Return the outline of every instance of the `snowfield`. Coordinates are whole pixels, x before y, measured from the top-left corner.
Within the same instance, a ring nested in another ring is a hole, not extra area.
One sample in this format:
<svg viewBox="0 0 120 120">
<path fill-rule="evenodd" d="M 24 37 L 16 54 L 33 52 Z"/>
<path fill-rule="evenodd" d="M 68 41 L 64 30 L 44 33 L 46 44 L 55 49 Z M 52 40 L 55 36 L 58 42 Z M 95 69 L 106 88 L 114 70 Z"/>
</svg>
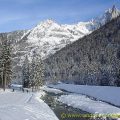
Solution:
<svg viewBox="0 0 120 120">
<path fill-rule="evenodd" d="M 114 106 L 108 104 L 104 102 L 92 100 L 91 99 L 86 97 L 85 95 L 75 94 L 72 94 L 68 95 L 63 95 L 59 97 L 58 101 L 68 105 L 69 106 L 73 106 L 71 107 L 82 109 L 84 111 L 86 111 L 90 113 L 97 114 L 111 114 L 111 118 L 112 116 L 112 114 L 120 114 L 120 108 L 118 108 Z"/>
<path fill-rule="evenodd" d="M 80 85 L 69 84 L 59 83 L 61 84 L 53 85 L 49 85 L 49 86 L 54 88 L 59 89 L 65 90 L 69 92 L 81 94 L 90 96 L 91 97 L 97 98 L 97 100 L 99 100 L 107 102 L 113 104 L 117 106 L 120 106 L 120 94 L 119 96 L 120 87 L 108 86 L 96 86 Z"/>
<path fill-rule="evenodd" d="M 4 92 L 0 91 L 0 120 L 58 120 L 58 119 L 54 113 L 48 106 L 48 105 L 41 100 L 40 97 L 45 94 L 45 93 L 41 91 L 42 92 L 36 93 L 29 93 L 15 92 L 11 92 L 7 90 L 8 91 Z"/>
</svg>

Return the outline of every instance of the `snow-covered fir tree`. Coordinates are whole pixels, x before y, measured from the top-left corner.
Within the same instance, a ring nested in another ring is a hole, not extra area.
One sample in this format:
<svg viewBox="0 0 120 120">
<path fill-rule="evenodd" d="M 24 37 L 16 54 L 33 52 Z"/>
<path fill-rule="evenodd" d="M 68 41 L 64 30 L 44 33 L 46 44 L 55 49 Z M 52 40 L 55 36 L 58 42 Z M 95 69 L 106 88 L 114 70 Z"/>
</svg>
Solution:
<svg viewBox="0 0 120 120">
<path fill-rule="evenodd" d="M 38 90 L 40 86 L 44 85 L 43 84 L 43 80 L 44 74 L 43 64 L 42 61 L 41 56 L 34 51 L 31 65 L 30 74 L 30 86 L 34 89 Z"/>
<path fill-rule="evenodd" d="M 36 63 L 35 59 L 35 55 L 33 53 L 32 60 L 32 61 L 30 65 L 30 81 L 29 86 L 32 87 L 32 91 L 35 85 L 34 75 L 35 73 L 35 61 Z"/>
<path fill-rule="evenodd" d="M 26 56 L 22 67 L 22 77 L 23 87 L 29 87 L 30 75 L 29 67 L 29 63 L 28 56 Z"/>
<path fill-rule="evenodd" d="M 11 46 L 9 40 L 7 40 L 7 36 L 4 34 L 3 33 L 0 37 L 1 41 L 0 48 L 1 46 L 0 62 L 0 69 L 1 81 L 1 85 L 4 89 L 5 91 L 6 86 L 10 83 L 11 79 L 12 72 L 11 65 L 12 58 L 11 57 Z"/>
</svg>

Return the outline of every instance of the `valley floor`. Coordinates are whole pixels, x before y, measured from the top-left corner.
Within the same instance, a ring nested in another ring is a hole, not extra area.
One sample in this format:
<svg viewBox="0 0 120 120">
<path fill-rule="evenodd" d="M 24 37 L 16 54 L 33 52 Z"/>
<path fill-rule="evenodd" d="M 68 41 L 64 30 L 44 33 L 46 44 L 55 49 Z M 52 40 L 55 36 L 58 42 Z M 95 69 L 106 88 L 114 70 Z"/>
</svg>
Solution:
<svg viewBox="0 0 120 120">
<path fill-rule="evenodd" d="M 105 87 L 97 86 L 77 85 L 59 83 L 61 84 L 53 85 L 43 86 L 39 92 L 37 93 L 28 92 L 30 93 L 23 92 L 25 93 L 19 91 L 11 92 L 11 90 L 6 90 L 4 93 L 1 89 L 0 92 L 0 120 L 58 120 L 58 119 L 55 114 L 50 108 L 44 101 L 40 99 L 40 97 L 45 96 L 46 93 L 42 91 L 44 91 L 56 94 L 56 98 L 53 98 L 64 105 L 66 105 L 65 104 L 74 108 L 77 108 L 81 110 L 85 111 L 89 113 L 103 115 L 102 118 L 105 115 L 109 115 L 114 118 L 119 118 L 120 112 L 120 107 L 116 107 L 120 105 L 120 98 L 119 94 L 120 88 L 116 87 L 111 87 L 103 86 Z"/>
<path fill-rule="evenodd" d="M 54 113 L 48 106 L 47 104 L 40 99 L 41 96 L 45 94 L 45 93 L 41 91 L 42 92 L 36 93 L 28 93 L 16 92 L 12 92 L 9 90 L 8 90 L 5 92 L 4 93 L 1 89 L 0 91 L 0 120 L 58 120 L 58 119 Z"/>
</svg>

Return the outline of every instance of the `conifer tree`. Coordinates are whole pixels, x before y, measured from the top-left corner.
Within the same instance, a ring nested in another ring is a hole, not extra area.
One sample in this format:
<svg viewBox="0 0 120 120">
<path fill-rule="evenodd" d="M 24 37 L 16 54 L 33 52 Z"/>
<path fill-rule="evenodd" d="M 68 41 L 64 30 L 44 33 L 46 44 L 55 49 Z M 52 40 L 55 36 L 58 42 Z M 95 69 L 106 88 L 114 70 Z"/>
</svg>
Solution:
<svg viewBox="0 0 120 120">
<path fill-rule="evenodd" d="M 29 87 L 30 76 L 29 69 L 29 63 L 28 56 L 26 56 L 22 67 L 22 77 L 23 87 Z"/>
<path fill-rule="evenodd" d="M 11 48 L 9 40 L 7 40 L 7 36 L 4 34 L 3 34 L 0 36 L 1 40 L 1 47 L 0 62 L 0 70 L 2 82 L 2 85 L 5 92 L 5 90 L 6 86 L 10 83 L 11 79 L 12 72 L 11 65 L 12 58 L 11 57 Z"/>
<path fill-rule="evenodd" d="M 32 87 L 33 88 L 37 89 L 36 90 L 40 89 L 38 88 L 43 85 L 43 82 L 44 72 L 42 60 L 40 55 L 35 52 L 33 53 L 33 57 L 31 65 L 31 69 L 30 78 L 31 79 L 30 82 L 31 80 L 30 84 Z"/>
</svg>

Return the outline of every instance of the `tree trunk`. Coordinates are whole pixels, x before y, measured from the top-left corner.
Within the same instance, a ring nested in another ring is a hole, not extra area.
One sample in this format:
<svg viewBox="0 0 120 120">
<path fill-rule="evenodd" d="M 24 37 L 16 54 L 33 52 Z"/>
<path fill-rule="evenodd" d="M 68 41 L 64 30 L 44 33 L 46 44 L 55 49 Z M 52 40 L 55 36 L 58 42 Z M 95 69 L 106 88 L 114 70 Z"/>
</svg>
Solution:
<svg viewBox="0 0 120 120">
<path fill-rule="evenodd" d="M 33 91 L 33 85 L 32 87 L 32 93 Z"/>
<path fill-rule="evenodd" d="M 4 87 L 3 88 L 5 92 L 6 86 L 6 74 L 4 74 Z"/>
<path fill-rule="evenodd" d="M 2 73 L 2 78 L 1 76 L 2 80 L 2 84 L 1 82 L 2 85 L 2 89 L 4 85 L 3 75 L 3 71 Z"/>
</svg>

